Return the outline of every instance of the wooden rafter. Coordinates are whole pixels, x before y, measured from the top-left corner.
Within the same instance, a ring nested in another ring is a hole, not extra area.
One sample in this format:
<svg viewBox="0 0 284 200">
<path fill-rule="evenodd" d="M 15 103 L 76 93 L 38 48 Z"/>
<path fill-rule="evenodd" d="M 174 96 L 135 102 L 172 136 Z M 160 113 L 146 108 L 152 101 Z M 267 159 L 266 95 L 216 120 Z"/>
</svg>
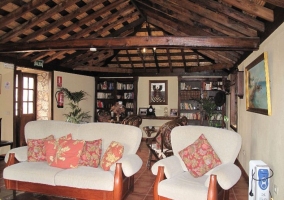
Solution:
<svg viewBox="0 0 284 200">
<path fill-rule="evenodd" d="M 35 51 L 70 50 L 78 50 L 83 49 L 87 50 L 91 47 L 94 47 L 104 49 L 123 49 L 144 47 L 153 48 L 157 46 L 164 48 L 186 47 L 194 49 L 236 50 L 244 50 L 248 51 L 253 50 L 257 50 L 259 46 L 259 38 L 235 37 L 192 37 L 170 37 L 172 36 L 164 37 L 145 37 L 141 36 L 143 37 L 111 38 L 81 39 L 65 40 L 51 41 L 47 41 L 24 43 L 0 44 L 0 52 L 16 52 Z"/>
</svg>

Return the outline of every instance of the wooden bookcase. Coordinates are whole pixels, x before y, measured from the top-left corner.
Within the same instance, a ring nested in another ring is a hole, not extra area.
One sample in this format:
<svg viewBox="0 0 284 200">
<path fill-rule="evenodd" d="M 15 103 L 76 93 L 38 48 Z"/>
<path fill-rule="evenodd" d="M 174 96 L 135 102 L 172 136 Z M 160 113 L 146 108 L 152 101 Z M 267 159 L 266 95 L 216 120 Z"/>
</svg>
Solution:
<svg viewBox="0 0 284 200">
<path fill-rule="evenodd" d="M 96 101 L 95 110 L 96 110 L 95 117 L 95 121 L 99 120 L 98 119 L 98 111 L 102 109 L 109 111 L 110 111 L 111 107 L 117 102 L 122 101 L 122 102 L 126 109 L 125 114 L 121 116 L 124 118 L 130 115 L 136 115 L 137 113 L 137 82 L 138 78 L 137 77 L 129 78 L 98 78 L 97 76 L 96 81 Z"/>
<path fill-rule="evenodd" d="M 210 122 L 212 126 L 220 127 L 224 127 L 225 123 L 224 124 L 225 108 L 226 108 L 225 104 L 216 108 L 213 112 L 213 114 L 210 121 L 207 117 L 206 119 L 205 113 L 202 109 L 202 105 L 201 104 L 204 99 L 210 99 L 210 101 L 214 102 L 215 95 L 220 91 L 224 91 L 224 79 L 220 78 L 207 78 L 201 79 L 185 78 L 179 77 L 178 90 L 179 97 L 178 100 L 178 110 L 179 116 L 186 116 L 188 120 L 188 124 L 193 125 L 199 125 L 208 126 Z"/>
</svg>

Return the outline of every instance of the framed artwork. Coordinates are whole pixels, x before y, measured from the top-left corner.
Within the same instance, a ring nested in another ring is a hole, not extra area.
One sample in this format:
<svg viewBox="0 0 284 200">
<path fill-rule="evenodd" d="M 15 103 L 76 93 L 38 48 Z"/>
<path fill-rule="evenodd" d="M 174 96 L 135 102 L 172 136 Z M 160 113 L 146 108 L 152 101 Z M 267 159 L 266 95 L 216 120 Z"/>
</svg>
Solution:
<svg viewBox="0 0 284 200">
<path fill-rule="evenodd" d="M 258 113 L 266 115 L 271 115 L 271 109 L 270 88 L 270 84 L 268 66 L 268 61 L 267 52 L 264 52 L 250 64 L 245 68 L 246 84 L 246 110 L 252 112 Z"/>
<path fill-rule="evenodd" d="M 168 81 L 166 80 L 150 80 L 149 83 L 149 105 L 167 105 L 168 103 L 168 94 L 167 90 L 168 90 L 167 86 Z"/>
<path fill-rule="evenodd" d="M 139 108 L 139 115 L 144 116 L 148 115 L 147 114 L 147 108 Z"/>
<path fill-rule="evenodd" d="M 170 116 L 178 116 L 178 109 L 171 109 L 170 112 Z"/>
</svg>

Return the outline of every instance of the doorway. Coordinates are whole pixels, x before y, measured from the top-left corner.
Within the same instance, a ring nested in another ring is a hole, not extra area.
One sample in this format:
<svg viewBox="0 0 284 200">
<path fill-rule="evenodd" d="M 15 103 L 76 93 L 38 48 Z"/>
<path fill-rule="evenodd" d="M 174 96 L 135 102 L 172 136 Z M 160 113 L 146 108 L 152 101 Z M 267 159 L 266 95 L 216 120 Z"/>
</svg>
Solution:
<svg viewBox="0 0 284 200">
<path fill-rule="evenodd" d="M 26 124 L 30 121 L 37 120 L 47 120 L 51 119 L 51 84 L 51 73 L 49 72 L 18 67 L 17 66 L 15 76 L 15 125 L 16 129 L 15 134 L 15 142 L 17 147 L 26 145 L 24 133 L 24 128 Z"/>
</svg>

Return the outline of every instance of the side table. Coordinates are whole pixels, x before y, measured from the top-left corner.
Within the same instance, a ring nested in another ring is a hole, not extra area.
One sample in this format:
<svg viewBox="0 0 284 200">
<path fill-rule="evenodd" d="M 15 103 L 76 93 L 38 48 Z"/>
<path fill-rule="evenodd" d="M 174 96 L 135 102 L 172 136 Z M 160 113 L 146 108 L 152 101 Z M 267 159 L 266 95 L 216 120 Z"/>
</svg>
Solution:
<svg viewBox="0 0 284 200">
<path fill-rule="evenodd" d="M 11 150 L 13 147 L 13 142 L 9 141 L 3 141 L 3 139 L 0 143 L 0 147 L 7 146 L 9 145 Z M 0 154 L 0 160 L 4 159 L 5 156 L 1 156 Z"/>
</svg>

